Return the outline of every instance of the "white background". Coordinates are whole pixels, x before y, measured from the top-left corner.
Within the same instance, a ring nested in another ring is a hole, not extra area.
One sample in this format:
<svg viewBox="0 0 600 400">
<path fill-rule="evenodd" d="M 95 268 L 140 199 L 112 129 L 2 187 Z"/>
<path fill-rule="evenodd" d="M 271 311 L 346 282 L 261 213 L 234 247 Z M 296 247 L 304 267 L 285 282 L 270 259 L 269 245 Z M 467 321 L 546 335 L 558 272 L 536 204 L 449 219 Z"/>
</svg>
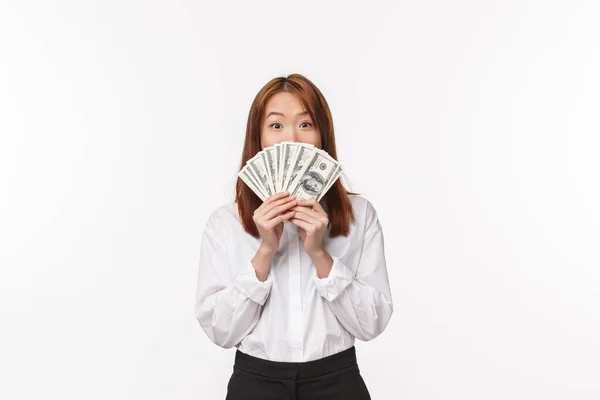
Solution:
<svg viewBox="0 0 600 400">
<path fill-rule="evenodd" d="M 298 72 L 312 80 L 324 93 L 334 116 L 339 159 L 345 167 L 344 184 L 372 201 L 382 222 L 395 311 L 385 333 L 369 343 L 356 342 L 359 365 L 373 399 L 499 399 L 600 399 L 600 128 L 600 5 L 594 1 L 483 1 L 323 2 L 75 1 L 0 1 L 0 399 L 223 399 L 231 372 L 235 349 L 225 350 L 211 343 L 193 316 L 200 237 L 208 215 L 219 205 L 232 200 L 249 108 L 256 93 L 270 78 Z"/>
</svg>

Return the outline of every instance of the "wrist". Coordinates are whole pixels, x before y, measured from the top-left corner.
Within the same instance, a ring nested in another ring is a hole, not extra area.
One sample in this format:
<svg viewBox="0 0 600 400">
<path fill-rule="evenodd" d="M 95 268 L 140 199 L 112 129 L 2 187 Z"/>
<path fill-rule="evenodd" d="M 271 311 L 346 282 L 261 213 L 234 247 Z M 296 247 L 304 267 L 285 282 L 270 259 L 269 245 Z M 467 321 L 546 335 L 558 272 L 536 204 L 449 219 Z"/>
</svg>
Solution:
<svg viewBox="0 0 600 400">
<path fill-rule="evenodd" d="M 326 258 L 327 254 L 328 254 L 325 248 L 321 247 L 321 248 L 314 250 L 309 251 L 311 252 L 307 252 L 307 253 L 311 259 L 317 259 Z"/>
<path fill-rule="evenodd" d="M 328 277 L 331 270 L 333 266 L 333 259 L 327 251 L 325 249 L 312 252 L 309 255 L 315 267 L 318 277 L 322 279 Z"/>
<path fill-rule="evenodd" d="M 257 277 L 262 283 L 266 280 L 270 271 L 271 263 L 275 252 L 271 250 L 267 247 L 261 245 L 257 251 L 252 261 L 255 271 Z"/>
<path fill-rule="evenodd" d="M 272 258 L 276 252 L 276 249 L 273 249 L 268 246 L 268 245 L 261 244 L 256 252 L 263 257 Z"/>
</svg>

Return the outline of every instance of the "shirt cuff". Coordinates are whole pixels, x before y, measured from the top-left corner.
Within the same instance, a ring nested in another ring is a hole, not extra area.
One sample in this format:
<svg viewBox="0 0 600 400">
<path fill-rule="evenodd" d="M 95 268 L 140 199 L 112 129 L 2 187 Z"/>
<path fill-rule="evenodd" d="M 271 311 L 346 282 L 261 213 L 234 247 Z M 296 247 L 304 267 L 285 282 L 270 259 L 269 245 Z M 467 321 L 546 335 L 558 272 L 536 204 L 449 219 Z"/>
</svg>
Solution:
<svg viewBox="0 0 600 400">
<path fill-rule="evenodd" d="M 247 261 L 246 266 L 235 275 L 235 285 L 239 291 L 255 302 L 264 305 L 269 294 L 273 283 L 273 279 L 270 270 L 267 278 L 264 282 L 259 280 L 253 265 L 251 261 Z"/>
<path fill-rule="evenodd" d="M 351 270 L 343 264 L 339 258 L 334 256 L 331 256 L 333 260 L 333 264 L 328 276 L 324 278 L 319 277 L 315 268 L 313 275 L 314 284 L 318 293 L 324 298 L 329 301 L 334 301 L 337 297 L 353 280 L 353 274 Z"/>
</svg>

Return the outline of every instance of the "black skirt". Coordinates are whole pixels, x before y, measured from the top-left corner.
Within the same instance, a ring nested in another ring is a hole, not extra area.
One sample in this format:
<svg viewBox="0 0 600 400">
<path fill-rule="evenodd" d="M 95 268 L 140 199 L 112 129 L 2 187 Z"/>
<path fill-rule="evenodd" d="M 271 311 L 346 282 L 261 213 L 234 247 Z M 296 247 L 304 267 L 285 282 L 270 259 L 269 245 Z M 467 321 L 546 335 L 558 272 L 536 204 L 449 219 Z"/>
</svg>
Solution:
<svg viewBox="0 0 600 400">
<path fill-rule="evenodd" d="M 232 374 L 228 384 L 226 400 L 338 400 L 371 400 L 370 394 L 360 372 L 357 362 L 355 345 L 343 351 L 317 360 L 302 362 L 281 362 L 262 359 L 249 355 L 237 350 Z"/>
</svg>

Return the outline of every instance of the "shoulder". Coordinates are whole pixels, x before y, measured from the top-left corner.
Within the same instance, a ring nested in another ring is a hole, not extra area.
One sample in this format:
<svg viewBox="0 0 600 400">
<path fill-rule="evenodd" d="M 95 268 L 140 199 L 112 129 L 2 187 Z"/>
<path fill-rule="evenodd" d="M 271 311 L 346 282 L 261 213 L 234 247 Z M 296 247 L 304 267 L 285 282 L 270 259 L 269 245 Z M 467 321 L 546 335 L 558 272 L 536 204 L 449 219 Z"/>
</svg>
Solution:
<svg viewBox="0 0 600 400">
<path fill-rule="evenodd" d="M 225 222 L 233 220 L 240 220 L 238 212 L 238 204 L 233 201 L 228 202 L 218 206 L 212 210 L 209 216 L 209 219 L 214 218 L 223 220 Z"/>
<path fill-rule="evenodd" d="M 238 212 L 237 203 L 233 201 L 231 201 L 220 205 L 212 209 L 209 214 L 207 220 L 207 226 L 215 227 L 218 226 L 226 227 L 232 224 L 240 224 L 241 222 Z"/>
<path fill-rule="evenodd" d="M 368 199 L 362 195 L 349 195 L 354 209 L 359 231 L 366 232 L 370 232 L 378 230 L 382 228 L 379 220 L 378 213 L 373 203 Z"/>
<path fill-rule="evenodd" d="M 357 218 L 362 219 L 370 219 L 377 216 L 377 212 L 372 202 L 362 195 L 349 195 L 351 202 L 356 213 Z"/>
</svg>

